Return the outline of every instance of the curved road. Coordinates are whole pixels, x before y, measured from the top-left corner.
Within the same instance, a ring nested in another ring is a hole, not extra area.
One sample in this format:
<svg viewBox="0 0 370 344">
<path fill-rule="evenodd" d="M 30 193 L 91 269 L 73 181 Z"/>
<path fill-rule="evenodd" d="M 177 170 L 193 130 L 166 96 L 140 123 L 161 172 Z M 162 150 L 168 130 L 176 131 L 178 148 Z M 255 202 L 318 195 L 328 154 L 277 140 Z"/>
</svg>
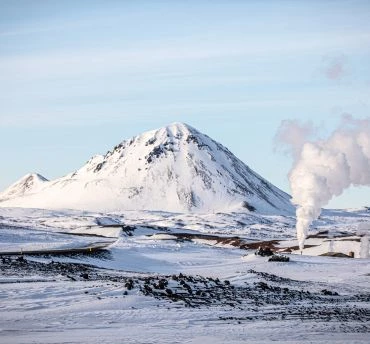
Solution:
<svg viewBox="0 0 370 344">
<path fill-rule="evenodd" d="M 28 254 L 32 255 L 45 254 L 55 254 L 78 253 L 87 253 L 94 252 L 105 249 L 117 240 L 113 240 L 108 242 L 96 242 L 86 245 L 78 247 L 70 248 L 51 249 L 33 250 L 25 250 L 7 251 L 3 251 L 5 252 L 0 251 L 0 255 L 21 255 Z"/>
</svg>

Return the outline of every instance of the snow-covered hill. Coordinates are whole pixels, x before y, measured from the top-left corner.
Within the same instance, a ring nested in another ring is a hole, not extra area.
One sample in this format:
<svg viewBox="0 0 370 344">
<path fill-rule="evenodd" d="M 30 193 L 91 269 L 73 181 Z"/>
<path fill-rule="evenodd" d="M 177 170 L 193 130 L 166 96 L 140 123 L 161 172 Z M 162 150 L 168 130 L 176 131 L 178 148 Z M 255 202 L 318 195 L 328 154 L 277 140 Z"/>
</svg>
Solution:
<svg viewBox="0 0 370 344">
<path fill-rule="evenodd" d="M 3 192 L 0 195 L 0 200 L 6 200 L 23 196 L 34 193 L 40 190 L 48 180 L 44 177 L 39 174 L 35 173 L 31 173 L 24 176 L 19 180 L 10 186 Z"/>
<path fill-rule="evenodd" d="M 145 133 L 122 142 L 104 155 L 94 156 L 81 168 L 73 173 L 52 181 L 46 181 L 43 177 L 36 175 L 25 177 L 0 194 L 0 206 L 36 207 L 53 209 L 64 208 L 92 210 L 96 211 L 151 210 L 158 210 L 174 212 L 211 212 L 231 210 L 242 208 L 263 213 L 276 214 L 289 213 L 293 211 L 289 195 L 274 186 L 253 171 L 223 146 L 195 129 L 183 123 L 174 123 L 166 127 Z M 34 187 L 28 187 L 31 176 Z"/>
</svg>

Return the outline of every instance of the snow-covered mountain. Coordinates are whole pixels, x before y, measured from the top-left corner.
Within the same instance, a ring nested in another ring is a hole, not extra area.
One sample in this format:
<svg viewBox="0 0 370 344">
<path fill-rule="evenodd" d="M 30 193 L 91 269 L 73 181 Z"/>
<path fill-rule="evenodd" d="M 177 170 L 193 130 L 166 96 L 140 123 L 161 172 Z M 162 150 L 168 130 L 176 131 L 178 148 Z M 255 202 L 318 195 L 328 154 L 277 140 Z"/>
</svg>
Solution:
<svg viewBox="0 0 370 344">
<path fill-rule="evenodd" d="M 24 176 L 16 182 L 7 188 L 4 192 L 0 193 L 0 201 L 20 197 L 37 192 L 39 190 L 43 187 L 44 183 L 49 181 L 44 177 L 39 174 L 35 173 L 31 173 Z"/>
<path fill-rule="evenodd" d="M 274 214 L 289 213 L 293 211 L 289 195 L 274 186 L 253 171 L 223 146 L 190 126 L 182 123 L 174 123 L 166 127 L 145 133 L 122 142 L 104 155 L 94 156 L 80 169 L 59 179 L 48 181 L 38 175 L 28 175 L 0 194 L 0 206 L 36 207 L 54 209 L 61 208 L 82 209 L 98 211 L 144 210 L 158 210 L 176 212 L 190 212 L 227 211 L 245 208 L 251 211 Z"/>
</svg>

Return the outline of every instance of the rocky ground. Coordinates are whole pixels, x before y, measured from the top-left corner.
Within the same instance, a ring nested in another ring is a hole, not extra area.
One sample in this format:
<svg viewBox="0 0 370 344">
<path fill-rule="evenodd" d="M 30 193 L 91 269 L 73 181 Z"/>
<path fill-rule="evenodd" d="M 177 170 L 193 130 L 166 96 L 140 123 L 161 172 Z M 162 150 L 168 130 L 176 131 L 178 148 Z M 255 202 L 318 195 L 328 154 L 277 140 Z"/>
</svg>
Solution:
<svg viewBox="0 0 370 344">
<path fill-rule="evenodd" d="M 256 320 L 285 320 L 298 319 L 302 321 L 313 320 L 317 321 L 334 322 L 340 325 L 343 331 L 349 330 L 362 333 L 370 331 L 370 293 L 340 293 L 324 286 L 281 277 L 273 274 L 251 270 L 247 271 L 253 278 L 253 282 L 236 285 L 227 280 L 196 275 L 175 274 L 171 275 L 145 274 L 128 274 L 114 270 L 97 268 L 91 265 L 65 262 L 57 262 L 46 258 L 23 256 L 1 256 L 0 261 L 0 271 L 3 278 L 3 283 L 21 283 L 31 277 L 39 276 L 34 280 L 40 282 L 44 278 L 68 283 L 88 281 L 104 282 L 112 284 L 121 289 L 123 298 L 128 295 L 137 294 L 166 301 L 179 307 L 201 308 L 222 307 L 240 311 L 230 316 L 223 316 L 218 319 L 224 321 L 250 322 Z"/>
</svg>

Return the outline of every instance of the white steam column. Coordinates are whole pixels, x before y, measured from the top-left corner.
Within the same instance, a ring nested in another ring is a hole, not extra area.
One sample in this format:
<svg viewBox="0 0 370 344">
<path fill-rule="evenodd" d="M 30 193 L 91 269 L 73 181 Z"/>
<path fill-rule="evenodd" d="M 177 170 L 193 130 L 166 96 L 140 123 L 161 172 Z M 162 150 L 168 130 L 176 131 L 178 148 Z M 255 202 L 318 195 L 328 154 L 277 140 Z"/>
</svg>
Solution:
<svg viewBox="0 0 370 344">
<path fill-rule="evenodd" d="M 310 225 L 320 216 L 321 208 L 328 204 L 333 197 L 338 196 L 347 188 L 351 186 L 370 185 L 370 118 L 362 120 L 356 120 L 347 115 L 338 129 L 332 133 L 330 137 L 324 140 L 318 140 L 309 142 L 295 141 L 286 138 L 287 134 L 291 135 L 295 132 L 300 133 L 304 132 L 306 128 L 293 121 L 287 121 L 283 122 L 277 136 L 282 141 L 291 146 L 295 161 L 289 176 L 290 185 L 292 194 L 292 202 L 297 208 L 296 212 L 297 220 L 296 226 L 298 243 L 302 252 Z"/>
<path fill-rule="evenodd" d="M 370 235 L 370 223 L 362 223 L 358 225 L 358 228 L 357 235 L 361 236 L 360 247 L 360 258 L 369 258 L 370 251 L 369 253 L 370 247 L 369 243 Z"/>
</svg>

